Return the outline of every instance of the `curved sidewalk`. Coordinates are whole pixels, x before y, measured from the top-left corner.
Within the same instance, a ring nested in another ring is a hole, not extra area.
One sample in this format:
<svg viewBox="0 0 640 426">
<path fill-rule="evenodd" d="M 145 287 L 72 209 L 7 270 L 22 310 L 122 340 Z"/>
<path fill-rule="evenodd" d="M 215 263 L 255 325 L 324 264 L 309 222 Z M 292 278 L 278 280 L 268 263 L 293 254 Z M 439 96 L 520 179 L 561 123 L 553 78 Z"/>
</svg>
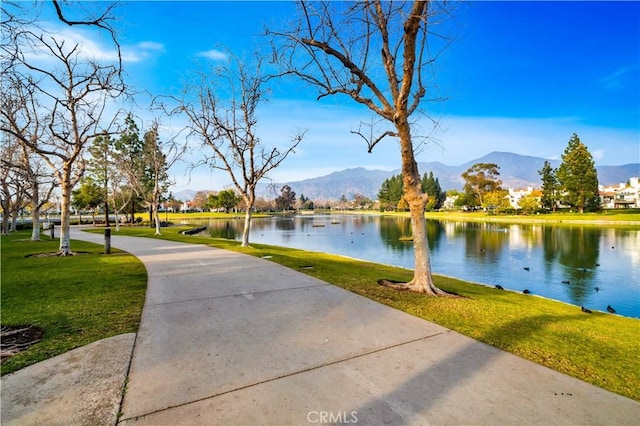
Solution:
<svg viewBox="0 0 640 426">
<path fill-rule="evenodd" d="M 390 424 L 635 424 L 640 423 L 640 404 L 481 343 L 434 324 L 393 309 L 263 259 L 203 246 L 113 235 L 112 245 L 136 255 L 146 266 L 149 277 L 146 299 L 119 419 L 119 424 L 186 425 L 322 424 L 327 423 Z M 104 243 L 104 236 L 73 231 L 72 238 Z"/>
</svg>

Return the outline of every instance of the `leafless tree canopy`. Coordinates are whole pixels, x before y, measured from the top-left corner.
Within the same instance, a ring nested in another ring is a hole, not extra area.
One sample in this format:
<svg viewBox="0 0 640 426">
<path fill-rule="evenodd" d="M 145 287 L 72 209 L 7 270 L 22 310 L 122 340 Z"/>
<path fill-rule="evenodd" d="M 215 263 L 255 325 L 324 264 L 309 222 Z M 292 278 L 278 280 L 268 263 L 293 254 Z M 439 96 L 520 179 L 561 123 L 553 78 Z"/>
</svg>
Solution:
<svg viewBox="0 0 640 426">
<path fill-rule="evenodd" d="M 272 31 L 268 32 L 272 37 L 273 58 L 282 68 L 282 75 L 295 75 L 318 90 L 317 100 L 330 95 L 346 95 L 389 122 L 394 123 L 400 115 L 410 116 L 419 109 L 422 101 L 439 101 L 444 99 L 436 93 L 433 65 L 443 51 L 451 43 L 451 38 L 434 32 L 440 16 L 449 14 L 446 3 L 429 2 L 364 1 L 360 2 L 299 2 L 301 18 L 292 29 L 285 32 Z M 386 136 L 398 137 L 396 130 L 389 128 L 374 134 L 367 132 L 355 132 L 367 140 L 369 153 Z"/>
<path fill-rule="evenodd" d="M 262 59 L 257 59 L 254 65 L 247 65 L 236 57 L 232 57 L 228 64 L 199 73 L 196 84 L 186 88 L 182 99 L 174 99 L 179 106 L 173 112 L 185 114 L 189 121 L 188 129 L 190 137 L 199 140 L 205 149 L 200 164 L 227 172 L 235 188 L 242 197 L 247 207 L 247 215 L 242 245 L 248 245 L 248 225 L 255 200 L 255 191 L 258 184 L 272 170 L 276 168 L 292 153 L 304 137 L 304 132 L 300 131 L 295 132 L 289 142 L 269 147 L 259 138 L 257 124 L 257 107 L 267 101 L 266 78 L 262 73 Z"/>
<path fill-rule="evenodd" d="M 85 6 L 79 2 L 70 4 L 52 1 L 59 19 L 67 25 L 86 25 L 108 33 L 113 40 L 118 54 L 117 64 L 113 64 L 103 59 L 90 57 L 80 43 L 65 39 L 63 35 L 54 32 L 41 21 L 39 7 L 47 4 L 24 4 L 20 2 L 6 2 L 2 4 L 2 41 L 1 45 L 3 56 L 1 129 L 4 134 L 15 139 L 39 156 L 49 165 L 60 185 L 62 198 L 62 226 L 60 244 L 60 253 L 65 255 L 70 254 L 68 232 L 70 199 L 72 190 L 85 171 L 84 151 L 89 141 L 110 127 L 110 123 L 104 121 L 106 108 L 110 100 L 122 95 L 125 89 L 121 72 L 120 47 L 108 22 L 112 6 L 107 6 L 96 18 L 88 18 L 81 13 L 82 18 L 69 18 L 76 13 L 76 6 Z"/>
</svg>

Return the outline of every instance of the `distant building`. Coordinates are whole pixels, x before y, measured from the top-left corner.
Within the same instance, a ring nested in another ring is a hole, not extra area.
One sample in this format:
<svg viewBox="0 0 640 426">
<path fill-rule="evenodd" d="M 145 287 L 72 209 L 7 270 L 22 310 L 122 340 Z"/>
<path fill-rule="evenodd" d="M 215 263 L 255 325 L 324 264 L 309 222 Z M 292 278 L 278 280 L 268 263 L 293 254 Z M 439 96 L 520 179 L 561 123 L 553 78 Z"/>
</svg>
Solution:
<svg viewBox="0 0 640 426">
<path fill-rule="evenodd" d="M 452 195 L 454 196 L 447 195 L 447 196 L 444 202 L 443 201 L 442 209 L 447 210 L 453 210 L 457 207 L 455 207 L 455 203 L 459 197 L 459 195 Z"/>
<path fill-rule="evenodd" d="M 640 208 L 640 177 L 631 177 L 628 184 L 622 183 L 612 186 L 599 185 L 599 193 L 601 200 L 601 206 L 604 208 Z"/>
<path fill-rule="evenodd" d="M 522 198 L 529 195 L 535 190 L 530 186 L 525 189 L 518 189 L 508 188 L 508 196 L 510 205 L 515 209 L 520 209 L 519 203 Z"/>
</svg>

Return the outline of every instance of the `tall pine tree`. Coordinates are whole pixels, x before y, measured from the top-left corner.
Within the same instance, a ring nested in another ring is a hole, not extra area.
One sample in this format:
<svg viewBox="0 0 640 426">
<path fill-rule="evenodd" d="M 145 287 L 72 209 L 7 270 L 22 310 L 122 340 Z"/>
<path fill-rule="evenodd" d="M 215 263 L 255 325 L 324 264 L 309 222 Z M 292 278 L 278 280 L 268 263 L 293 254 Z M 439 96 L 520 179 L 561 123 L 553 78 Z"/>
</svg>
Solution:
<svg viewBox="0 0 640 426">
<path fill-rule="evenodd" d="M 91 157 L 87 162 L 87 172 L 100 187 L 103 192 L 103 197 L 105 221 L 105 226 L 109 228 L 109 187 L 112 175 L 116 166 L 113 159 L 113 141 L 108 133 L 95 137 L 89 150 Z"/>
<path fill-rule="evenodd" d="M 396 209 L 403 195 L 403 183 L 401 175 L 394 175 L 383 182 L 377 195 L 380 203 L 380 208 L 382 211 Z"/>
<path fill-rule="evenodd" d="M 542 181 L 542 189 L 541 204 L 543 209 L 551 210 L 555 212 L 557 207 L 557 201 L 559 201 L 559 185 L 557 177 L 557 169 L 553 169 L 549 161 L 545 161 L 542 169 L 538 170 Z"/>
<path fill-rule="evenodd" d="M 422 192 L 428 195 L 428 200 L 426 206 L 426 211 L 431 211 L 440 209 L 446 198 L 446 194 L 442 190 L 438 178 L 434 178 L 433 172 L 429 172 L 429 175 L 425 172 L 422 178 Z"/>
<path fill-rule="evenodd" d="M 574 133 L 569 141 L 568 145 L 562 156 L 562 163 L 557 172 L 558 181 L 563 192 L 563 202 L 575 208 L 580 212 L 597 210 L 600 206 L 600 202 L 597 173 L 593 159 L 586 146 L 582 144 L 577 134 Z"/>
</svg>

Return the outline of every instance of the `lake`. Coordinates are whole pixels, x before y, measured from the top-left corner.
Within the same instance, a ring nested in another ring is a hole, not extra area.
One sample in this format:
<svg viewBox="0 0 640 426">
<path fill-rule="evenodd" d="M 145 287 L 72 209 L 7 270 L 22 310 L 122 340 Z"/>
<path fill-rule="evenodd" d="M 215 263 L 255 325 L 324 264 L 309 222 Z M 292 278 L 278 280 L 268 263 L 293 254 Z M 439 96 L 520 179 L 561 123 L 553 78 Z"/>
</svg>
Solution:
<svg viewBox="0 0 640 426">
<path fill-rule="evenodd" d="M 616 227 L 602 228 L 593 226 L 563 225 L 481 223 L 440 220 L 427 220 L 427 228 L 432 267 L 435 273 L 489 285 L 499 285 L 517 292 L 527 289 L 533 294 L 604 312 L 609 304 L 621 315 L 640 318 L 640 229 L 628 227 Z M 370 261 L 409 268 L 413 267 L 413 243 L 400 241 L 401 236 L 411 236 L 410 218 L 362 215 L 315 215 L 309 216 L 259 218 L 252 220 L 251 242 L 290 247 L 344 255 Z M 241 240 L 243 220 L 212 219 L 206 222 L 210 235 Z"/>
</svg>

